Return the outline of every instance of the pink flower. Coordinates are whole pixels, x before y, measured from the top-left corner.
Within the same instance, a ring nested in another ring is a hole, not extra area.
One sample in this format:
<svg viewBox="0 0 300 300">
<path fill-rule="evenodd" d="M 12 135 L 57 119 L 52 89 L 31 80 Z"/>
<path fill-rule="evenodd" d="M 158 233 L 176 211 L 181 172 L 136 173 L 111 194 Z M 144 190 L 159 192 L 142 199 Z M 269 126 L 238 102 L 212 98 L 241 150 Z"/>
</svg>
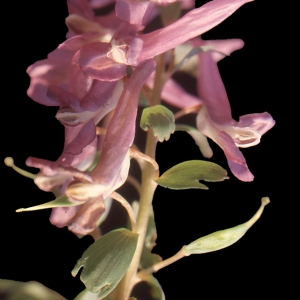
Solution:
<svg viewBox="0 0 300 300">
<path fill-rule="evenodd" d="M 254 177 L 249 170 L 244 157 L 237 147 L 248 147 L 256 145 L 260 142 L 261 136 L 274 126 L 275 122 L 268 113 L 254 114 L 245 115 L 241 117 L 238 122 L 232 119 L 231 111 L 226 91 L 219 73 L 217 66 L 217 62 L 221 59 L 220 55 L 208 52 L 199 54 L 200 61 L 198 69 L 198 93 L 203 103 L 203 107 L 200 110 L 196 119 L 198 128 L 201 132 L 215 141 L 223 150 L 226 156 L 230 168 L 233 174 L 242 181 L 252 181 Z M 228 43 L 220 44 L 217 46 L 220 51 L 228 54 L 227 49 L 232 46 L 232 41 Z"/>
<path fill-rule="evenodd" d="M 82 201 L 82 205 L 78 207 L 52 209 L 51 222 L 60 227 L 68 225 L 71 230 L 78 233 L 85 234 L 93 229 L 97 220 L 104 209 L 103 201 L 107 197 L 127 179 L 129 165 L 129 156 L 128 151 L 134 139 L 136 114 L 139 92 L 142 86 L 154 70 L 154 63 L 151 58 L 171 49 L 219 24 L 248 0 L 214 0 L 190 12 L 176 22 L 164 28 L 148 34 L 138 34 L 144 28 L 139 21 L 132 24 L 118 21 L 114 12 L 105 17 L 95 15 L 92 9 L 97 4 L 83 0 L 69 0 L 68 4 L 70 15 L 66 21 L 69 29 L 68 40 L 62 44 L 45 59 L 30 66 L 27 71 L 31 78 L 28 94 L 33 100 L 48 106 L 59 106 L 57 117 L 61 123 L 65 125 L 65 143 L 63 153 L 55 163 L 35 158 L 29 158 L 26 164 L 42 169 L 36 182 L 43 190 L 50 190 L 59 185 L 72 201 Z M 90 174 L 84 172 L 96 153 L 97 140 L 95 126 L 105 115 L 115 109 L 108 127 L 98 165 Z M 123 83 L 126 76 L 127 66 L 132 66 L 133 72 L 123 90 Z M 129 0 L 119 0 L 116 7 L 125 3 L 131 10 L 133 2 Z M 142 21 L 144 14 L 140 9 L 137 18 Z M 147 3 L 151 9 L 152 3 Z"/>
<path fill-rule="evenodd" d="M 196 37 L 208 31 L 222 22 L 244 4 L 252 0 L 215 0 L 207 3 L 200 7 L 201 8 L 193 9 L 177 21 L 166 27 L 141 36 L 143 43 L 143 48 L 139 57 L 139 62 L 153 57 L 176 47 L 195 37 Z"/>
<path fill-rule="evenodd" d="M 239 122 L 232 119 L 231 110 L 226 91 L 218 70 L 217 62 L 225 56 L 220 53 L 229 54 L 234 51 L 241 48 L 244 44 L 241 40 L 205 41 L 199 39 L 192 41 L 194 46 L 210 45 L 215 47 L 217 51 L 209 52 L 200 52 L 199 58 L 197 84 L 199 99 L 186 93 L 182 87 L 172 81 L 168 81 L 163 89 L 162 96 L 167 102 L 180 108 L 184 108 L 201 104 L 199 112 L 196 118 L 197 127 L 199 131 L 216 142 L 223 150 L 225 154 L 230 168 L 233 174 L 242 181 L 252 181 L 254 177 L 249 170 L 244 157 L 239 148 L 253 146 L 259 143 L 261 136 L 274 126 L 275 122 L 268 113 L 254 114 L 247 115 L 240 117 Z"/>
<path fill-rule="evenodd" d="M 143 63 L 135 69 L 125 86 L 114 112 L 113 116 L 108 126 L 99 162 L 93 171 L 89 174 L 81 172 L 77 169 L 68 167 L 64 167 L 61 159 L 54 163 L 39 159 L 30 158 L 26 161 L 27 165 L 40 168 L 43 174 L 50 177 L 55 175 L 58 183 L 63 184 L 65 191 L 70 200 L 83 202 L 80 206 L 64 208 L 53 208 L 50 219 L 51 223 L 59 227 L 68 226 L 71 231 L 80 234 L 86 234 L 92 231 L 95 227 L 97 222 L 104 210 L 104 199 L 109 196 L 112 192 L 124 183 L 128 176 L 129 164 L 129 149 L 133 142 L 135 131 L 135 124 L 140 90 L 143 84 L 154 70 L 155 66 L 155 62 L 151 60 Z M 68 179 L 61 175 L 69 175 Z"/>
</svg>

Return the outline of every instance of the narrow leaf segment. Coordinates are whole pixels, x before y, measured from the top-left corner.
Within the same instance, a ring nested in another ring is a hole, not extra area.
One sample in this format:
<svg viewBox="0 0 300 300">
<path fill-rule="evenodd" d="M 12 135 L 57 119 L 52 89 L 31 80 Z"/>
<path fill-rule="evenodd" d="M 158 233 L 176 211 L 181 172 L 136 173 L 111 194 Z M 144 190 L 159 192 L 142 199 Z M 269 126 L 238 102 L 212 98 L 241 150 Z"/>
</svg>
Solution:
<svg viewBox="0 0 300 300">
<path fill-rule="evenodd" d="M 31 211 L 39 210 L 57 207 L 61 207 L 76 206 L 81 205 L 84 203 L 79 201 L 78 202 L 74 202 L 70 201 L 66 195 L 63 195 L 49 202 L 34 206 L 27 208 L 21 208 L 16 210 L 16 212 Z"/>
</svg>

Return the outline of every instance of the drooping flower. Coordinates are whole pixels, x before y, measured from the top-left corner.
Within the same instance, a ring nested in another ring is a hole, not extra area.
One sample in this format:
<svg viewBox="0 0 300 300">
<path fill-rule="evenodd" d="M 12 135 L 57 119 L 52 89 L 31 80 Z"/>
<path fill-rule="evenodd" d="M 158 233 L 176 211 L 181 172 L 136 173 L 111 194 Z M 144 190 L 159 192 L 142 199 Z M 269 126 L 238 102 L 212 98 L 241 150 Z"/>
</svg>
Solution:
<svg viewBox="0 0 300 300">
<path fill-rule="evenodd" d="M 194 46 L 210 45 L 215 47 L 216 51 L 208 52 L 202 52 L 198 54 L 199 58 L 197 81 L 198 94 L 199 96 L 198 102 L 201 106 L 196 118 L 197 127 L 199 131 L 216 142 L 223 150 L 225 154 L 230 168 L 233 174 L 242 181 L 252 181 L 254 177 L 249 170 L 244 157 L 238 147 L 248 147 L 253 146 L 259 143 L 261 136 L 274 126 L 275 122 L 267 112 L 247 115 L 240 117 L 239 122 L 232 119 L 230 104 L 217 66 L 217 62 L 224 57 L 224 54 L 228 54 L 244 46 L 242 40 L 204 41 L 199 39 L 192 42 Z M 162 98 L 172 105 L 182 108 L 197 105 L 196 97 L 188 94 L 179 85 L 172 81 L 168 81 L 165 85 L 162 94 Z"/>
<path fill-rule="evenodd" d="M 226 91 L 217 66 L 217 63 L 221 58 L 208 52 L 199 54 L 200 60 L 198 71 L 199 71 L 197 82 L 198 93 L 204 105 L 200 110 L 197 116 L 197 127 L 201 132 L 215 141 L 223 150 L 226 156 L 230 168 L 233 174 L 242 181 L 252 181 L 254 177 L 249 170 L 244 157 L 238 148 L 239 147 L 243 148 L 257 145 L 260 141 L 261 136 L 274 126 L 275 122 L 267 112 L 245 115 L 240 117 L 238 122 L 232 119 L 230 106 Z M 225 51 L 221 48 L 221 52 Z"/>
</svg>

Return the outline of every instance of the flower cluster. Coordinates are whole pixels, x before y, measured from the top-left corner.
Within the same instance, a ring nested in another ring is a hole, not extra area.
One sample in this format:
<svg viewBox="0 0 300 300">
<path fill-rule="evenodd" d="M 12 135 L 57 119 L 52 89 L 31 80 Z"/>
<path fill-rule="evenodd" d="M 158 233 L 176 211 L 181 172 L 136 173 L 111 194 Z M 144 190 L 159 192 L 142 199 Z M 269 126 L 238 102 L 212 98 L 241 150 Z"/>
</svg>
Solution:
<svg viewBox="0 0 300 300">
<path fill-rule="evenodd" d="M 252 181 L 253 177 L 239 148 L 252 146 L 258 144 L 262 135 L 274 125 L 274 121 L 268 113 L 252 114 L 240 117 L 238 122 L 232 119 L 230 105 L 217 66 L 218 61 L 230 53 L 243 47 L 243 41 L 235 39 L 227 40 L 204 41 L 199 36 L 220 23 L 249 0 L 213 0 L 196 9 L 192 0 L 151 0 L 147 1 L 131 0 L 102 1 L 92 0 L 67 0 L 69 15 L 65 20 L 68 28 L 67 39 L 45 59 L 37 62 L 30 66 L 27 71 L 31 79 L 28 95 L 35 101 L 44 105 L 59 107 L 56 117 L 65 126 L 65 140 L 63 152 L 55 162 L 31 157 L 27 159 L 26 165 L 41 169 L 34 182 L 44 191 L 52 191 L 59 188 L 61 194 L 66 194 L 70 200 L 82 204 L 77 206 L 53 208 L 50 219 L 51 223 L 59 227 L 68 226 L 71 231 L 80 234 L 90 233 L 105 210 L 104 200 L 127 180 L 130 163 L 130 148 L 134 142 L 137 111 L 141 89 L 145 85 L 150 91 L 154 84 L 156 57 L 161 54 L 168 53 L 163 59 L 165 69 L 170 69 L 162 89 L 161 99 L 172 106 L 182 109 L 196 107 L 197 115 L 195 119 L 197 130 L 205 136 L 210 138 L 222 148 L 227 158 L 229 167 L 236 177 L 244 181 Z M 183 50 L 200 49 L 194 56 L 196 63 L 192 69 L 186 69 L 197 77 L 198 96 L 189 94 L 181 85 L 172 79 L 171 75 L 181 66 L 184 72 L 186 65 Z M 174 11 L 167 9 L 175 4 L 188 12 L 175 20 Z M 152 29 L 156 19 L 161 14 L 164 27 Z M 95 167 L 89 170 L 98 151 L 101 157 Z M 100 131 L 105 134 L 103 142 L 99 143 L 97 135 Z M 107 126 L 101 130 L 96 126 L 104 119 Z"/>
</svg>

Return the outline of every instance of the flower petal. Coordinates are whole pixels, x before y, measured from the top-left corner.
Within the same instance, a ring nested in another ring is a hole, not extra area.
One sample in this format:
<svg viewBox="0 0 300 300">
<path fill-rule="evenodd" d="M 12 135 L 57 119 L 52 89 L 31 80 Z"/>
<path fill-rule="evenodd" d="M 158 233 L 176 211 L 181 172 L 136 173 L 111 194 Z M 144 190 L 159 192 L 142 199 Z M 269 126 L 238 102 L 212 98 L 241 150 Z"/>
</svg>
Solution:
<svg viewBox="0 0 300 300">
<path fill-rule="evenodd" d="M 89 200 L 79 207 L 79 210 L 77 211 L 75 216 L 70 221 L 68 225 L 68 229 L 74 233 L 77 234 L 85 235 L 89 233 L 94 230 L 100 217 L 101 217 L 105 210 L 104 200 L 103 197 L 99 197 L 94 199 Z"/>
<path fill-rule="evenodd" d="M 155 62 L 151 60 L 145 62 L 138 66 L 131 76 L 124 89 L 120 98 L 108 127 L 104 142 L 104 144 L 99 162 L 95 169 L 91 173 L 92 177 L 98 182 L 105 185 L 109 184 L 114 176 L 119 170 L 130 147 L 132 145 L 135 133 L 135 124 L 140 90 L 142 86 L 154 70 Z"/>
<path fill-rule="evenodd" d="M 198 69 L 198 74 L 197 85 L 198 93 L 203 103 L 206 107 L 210 117 L 213 122 L 221 124 L 225 123 L 230 123 L 232 119 L 231 110 L 229 102 L 225 88 L 218 69 L 217 63 L 214 61 L 211 53 L 208 52 L 199 54 L 200 58 L 200 61 Z"/>
<path fill-rule="evenodd" d="M 73 59 L 73 63 L 77 64 L 81 67 L 84 74 L 98 80 L 107 81 L 113 81 L 118 80 L 124 77 L 126 73 L 126 65 L 116 62 L 107 56 L 107 54 L 111 48 L 110 44 L 106 43 L 99 43 L 92 43 L 84 47 L 77 52 Z"/>
<path fill-rule="evenodd" d="M 221 147 L 224 152 L 228 162 L 228 164 L 233 174 L 239 179 L 243 181 L 252 181 L 254 177 L 249 170 L 245 159 L 243 155 L 236 145 L 235 145 L 234 141 L 228 133 L 224 131 L 215 124 L 211 119 L 208 112 L 205 107 L 202 107 L 199 112 L 196 119 L 197 125 L 197 129 L 205 135 L 210 138 Z"/>
<path fill-rule="evenodd" d="M 76 214 L 80 208 L 82 206 L 71 206 L 67 207 L 62 207 L 52 208 L 52 211 L 50 217 L 50 221 L 51 223 L 59 228 L 61 228 L 68 225 L 72 219 Z"/>
<path fill-rule="evenodd" d="M 165 84 L 163 88 L 161 96 L 164 101 L 174 106 L 179 108 L 183 108 L 195 106 L 201 104 L 202 102 L 200 99 L 188 93 L 177 83 L 173 80 L 169 79 Z M 152 84 L 151 88 L 154 85 Z"/>
<path fill-rule="evenodd" d="M 272 128 L 275 124 L 274 120 L 270 114 L 266 112 L 262 113 L 257 113 L 245 115 L 240 117 L 238 123 L 240 127 L 250 127 L 255 130 L 261 135 L 262 135 Z"/>
<path fill-rule="evenodd" d="M 209 2 L 198 8 L 191 11 L 177 21 L 166 27 L 141 36 L 144 42 L 144 47 L 139 59 L 140 62 L 146 59 L 148 59 L 167 51 L 191 39 L 204 33 L 219 24 L 237 10 L 242 5 L 251 1 L 247 0 L 215 0 Z"/>
</svg>

